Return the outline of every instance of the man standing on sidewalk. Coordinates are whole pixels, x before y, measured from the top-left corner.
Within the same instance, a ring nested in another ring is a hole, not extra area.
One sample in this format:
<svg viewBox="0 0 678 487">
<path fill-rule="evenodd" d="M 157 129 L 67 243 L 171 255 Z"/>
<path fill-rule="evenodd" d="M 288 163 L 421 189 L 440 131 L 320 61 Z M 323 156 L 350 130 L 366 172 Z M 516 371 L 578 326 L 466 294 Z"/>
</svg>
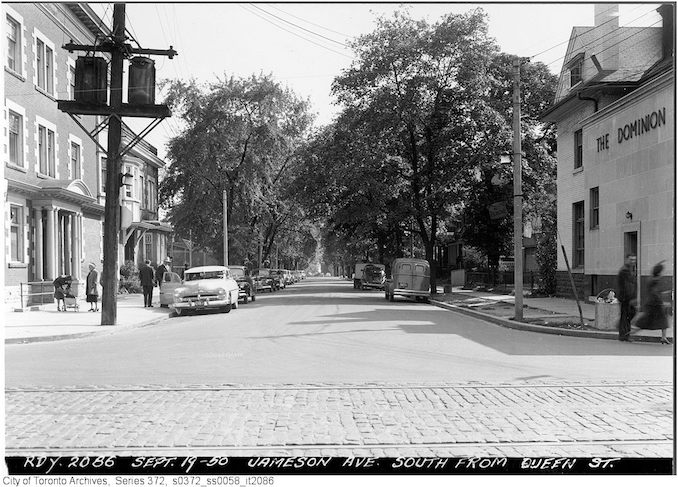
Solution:
<svg viewBox="0 0 678 487">
<path fill-rule="evenodd" d="M 155 277 L 160 289 L 164 280 L 164 274 L 171 269 L 171 262 L 168 257 L 164 262 L 160 264 L 156 270 Z"/>
<path fill-rule="evenodd" d="M 630 254 L 626 256 L 625 265 L 620 269 L 617 280 L 618 288 L 618 292 L 617 297 L 620 303 L 621 308 L 620 312 L 619 329 L 619 341 L 629 341 L 629 336 L 631 328 L 630 322 L 633 317 L 633 305 L 636 298 L 636 278 L 635 273 L 636 255 Z"/>
<path fill-rule="evenodd" d="M 144 307 L 152 307 L 152 299 L 154 284 L 154 271 L 150 264 L 150 260 L 145 260 L 144 265 L 140 269 L 139 274 L 142 287 L 143 291 L 144 301 Z"/>
</svg>

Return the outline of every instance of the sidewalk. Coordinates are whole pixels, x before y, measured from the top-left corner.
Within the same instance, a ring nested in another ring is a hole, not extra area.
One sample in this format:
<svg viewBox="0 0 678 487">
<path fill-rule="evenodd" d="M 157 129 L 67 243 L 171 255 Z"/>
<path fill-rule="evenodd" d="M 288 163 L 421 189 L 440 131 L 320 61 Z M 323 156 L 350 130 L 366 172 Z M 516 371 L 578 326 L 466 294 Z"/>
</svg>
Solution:
<svg viewBox="0 0 678 487">
<path fill-rule="evenodd" d="M 55 303 L 42 305 L 36 311 L 14 312 L 9 310 L 4 313 L 4 335 L 6 344 L 56 340 L 68 338 L 77 338 L 94 334 L 112 333 L 125 329 L 152 324 L 168 318 L 170 313 L 169 309 L 159 307 L 156 295 L 152 308 L 143 307 L 143 296 L 138 293 L 128 295 L 118 295 L 117 308 L 117 326 L 101 326 L 101 312 L 89 312 L 90 305 L 82 299 L 78 301 L 79 311 L 69 310 L 65 312 L 57 312 Z"/>
<path fill-rule="evenodd" d="M 580 301 L 584 325 L 582 329 L 576 300 L 556 297 L 523 297 L 523 317 L 525 322 L 514 322 L 514 295 L 468 290 L 455 286 L 450 293 L 437 295 L 431 300 L 432 304 L 511 328 L 543 333 L 606 339 L 618 339 L 618 332 L 614 330 L 600 330 L 595 328 L 595 304 L 587 301 Z M 632 340 L 639 341 L 659 342 L 661 330 L 642 330 L 632 336 Z M 673 316 L 669 316 L 670 327 L 667 331 L 667 335 L 673 342 Z"/>
</svg>

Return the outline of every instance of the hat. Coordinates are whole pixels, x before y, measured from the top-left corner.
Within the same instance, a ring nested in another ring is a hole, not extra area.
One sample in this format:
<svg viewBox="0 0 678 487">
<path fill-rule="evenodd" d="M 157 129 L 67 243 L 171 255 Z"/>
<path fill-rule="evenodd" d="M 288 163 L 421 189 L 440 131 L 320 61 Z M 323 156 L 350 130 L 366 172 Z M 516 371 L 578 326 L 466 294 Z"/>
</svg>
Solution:
<svg viewBox="0 0 678 487">
<path fill-rule="evenodd" d="M 171 263 L 171 259 L 169 258 L 167 258 L 163 261 L 166 263 Z"/>
</svg>

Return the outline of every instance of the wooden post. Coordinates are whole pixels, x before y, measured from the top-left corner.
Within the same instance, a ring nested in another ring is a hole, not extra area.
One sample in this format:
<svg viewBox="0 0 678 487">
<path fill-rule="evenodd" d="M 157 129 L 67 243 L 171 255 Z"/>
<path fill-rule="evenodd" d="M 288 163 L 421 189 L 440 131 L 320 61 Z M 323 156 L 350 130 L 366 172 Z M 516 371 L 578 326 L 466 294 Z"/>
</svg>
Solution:
<svg viewBox="0 0 678 487">
<path fill-rule="evenodd" d="M 522 159 L 520 113 L 520 75 L 521 59 L 515 59 L 513 63 L 514 72 L 513 87 L 513 150 L 514 172 L 514 183 L 513 187 L 514 193 L 514 284 L 515 300 L 514 317 L 515 321 L 522 321 L 523 317 L 523 252 L 522 229 Z"/>
<path fill-rule="evenodd" d="M 118 263 L 118 251 L 120 227 L 120 185 L 121 163 L 120 151 L 121 139 L 121 119 L 115 116 L 110 119 L 108 129 L 106 185 L 105 183 L 106 195 L 104 214 L 104 226 L 102 286 L 102 306 L 101 325 L 116 325 L 117 321 Z M 123 63 L 124 57 L 122 49 L 125 39 L 125 4 L 116 3 L 114 7 L 113 20 L 113 39 L 117 48 L 112 50 L 111 68 L 110 105 L 113 110 L 119 110 L 122 106 L 123 74 Z"/>
</svg>

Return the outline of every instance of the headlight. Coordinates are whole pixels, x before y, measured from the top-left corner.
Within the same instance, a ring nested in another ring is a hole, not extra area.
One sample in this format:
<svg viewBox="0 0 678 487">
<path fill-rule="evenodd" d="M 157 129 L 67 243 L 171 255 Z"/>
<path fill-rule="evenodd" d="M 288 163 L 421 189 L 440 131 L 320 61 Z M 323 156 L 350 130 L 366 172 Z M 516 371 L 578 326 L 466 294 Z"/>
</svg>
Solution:
<svg viewBox="0 0 678 487">
<path fill-rule="evenodd" d="M 221 288 L 219 290 L 218 288 L 218 293 L 221 297 L 221 295 L 225 295 L 227 294 L 225 289 Z"/>
<path fill-rule="evenodd" d="M 176 298 L 180 298 L 181 296 L 181 290 L 177 289 L 174 292 L 174 297 Z"/>
</svg>

